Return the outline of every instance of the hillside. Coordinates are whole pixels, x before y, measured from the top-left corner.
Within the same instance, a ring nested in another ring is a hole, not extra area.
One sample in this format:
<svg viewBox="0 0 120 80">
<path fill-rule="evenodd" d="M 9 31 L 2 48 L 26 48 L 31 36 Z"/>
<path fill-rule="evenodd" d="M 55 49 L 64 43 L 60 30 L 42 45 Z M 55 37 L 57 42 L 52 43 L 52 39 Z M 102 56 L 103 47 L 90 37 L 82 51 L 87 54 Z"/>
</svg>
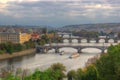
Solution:
<svg viewBox="0 0 120 80">
<path fill-rule="evenodd" d="M 99 24 L 87 24 L 73 25 L 69 25 L 59 28 L 58 27 L 58 32 L 59 30 L 62 31 L 79 31 L 84 30 L 97 31 L 107 31 L 105 32 L 109 31 L 118 32 L 120 31 L 120 23 L 103 23 Z"/>
</svg>

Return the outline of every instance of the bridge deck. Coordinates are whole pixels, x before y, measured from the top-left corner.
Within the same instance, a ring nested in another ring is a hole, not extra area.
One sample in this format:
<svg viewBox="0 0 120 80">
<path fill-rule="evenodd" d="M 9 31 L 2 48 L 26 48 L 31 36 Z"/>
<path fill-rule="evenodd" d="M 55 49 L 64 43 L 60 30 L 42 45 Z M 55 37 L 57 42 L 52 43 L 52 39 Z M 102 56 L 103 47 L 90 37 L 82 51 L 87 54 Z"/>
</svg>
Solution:
<svg viewBox="0 0 120 80">
<path fill-rule="evenodd" d="M 77 44 L 65 43 L 67 44 L 63 43 L 64 44 L 58 43 L 54 43 L 52 44 L 47 44 L 43 46 L 71 46 L 69 47 L 74 46 L 106 46 L 107 47 L 111 45 L 117 45 L 117 43 L 103 43 L 105 44 L 101 43 L 97 44 L 99 43 L 83 43 Z"/>
</svg>

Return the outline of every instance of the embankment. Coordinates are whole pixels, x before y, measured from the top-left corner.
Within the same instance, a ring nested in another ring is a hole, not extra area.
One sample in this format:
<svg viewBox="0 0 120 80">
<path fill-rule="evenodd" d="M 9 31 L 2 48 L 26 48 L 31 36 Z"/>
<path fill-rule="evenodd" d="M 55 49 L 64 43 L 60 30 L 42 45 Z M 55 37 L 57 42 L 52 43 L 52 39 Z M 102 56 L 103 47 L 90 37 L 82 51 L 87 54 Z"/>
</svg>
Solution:
<svg viewBox="0 0 120 80">
<path fill-rule="evenodd" d="M 25 50 L 23 51 L 17 52 L 10 54 L 6 53 L 2 54 L 0 54 L 0 60 L 8 59 L 11 58 L 18 57 L 31 54 L 35 54 L 36 50 L 34 49 L 27 49 L 29 50 Z"/>
</svg>

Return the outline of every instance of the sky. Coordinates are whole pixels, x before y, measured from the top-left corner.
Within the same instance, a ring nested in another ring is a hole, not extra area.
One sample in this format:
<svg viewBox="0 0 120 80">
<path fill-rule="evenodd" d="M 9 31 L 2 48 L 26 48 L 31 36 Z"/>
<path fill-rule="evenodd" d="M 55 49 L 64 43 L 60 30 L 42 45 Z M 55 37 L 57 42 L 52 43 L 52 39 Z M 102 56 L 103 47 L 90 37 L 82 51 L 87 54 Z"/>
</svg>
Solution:
<svg viewBox="0 0 120 80">
<path fill-rule="evenodd" d="M 120 0 L 0 0 L 0 24 L 3 25 L 40 25 L 45 25 L 50 26 L 59 27 L 67 25 L 81 24 L 96 23 L 119 23 L 120 21 Z"/>
</svg>

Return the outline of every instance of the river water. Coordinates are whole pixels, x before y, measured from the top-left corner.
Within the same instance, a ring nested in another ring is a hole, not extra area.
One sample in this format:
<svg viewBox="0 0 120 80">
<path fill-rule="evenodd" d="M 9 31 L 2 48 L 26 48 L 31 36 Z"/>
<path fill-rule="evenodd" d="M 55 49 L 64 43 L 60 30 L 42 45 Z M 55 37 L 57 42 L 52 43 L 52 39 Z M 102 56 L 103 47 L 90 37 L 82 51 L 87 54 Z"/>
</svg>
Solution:
<svg viewBox="0 0 120 80">
<path fill-rule="evenodd" d="M 81 68 L 85 67 L 85 63 L 86 63 L 88 59 L 100 54 L 101 54 L 101 50 L 93 48 L 87 48 L 82 50 L 82 53 L 80 53 L 80 56 L 76 58 L 72 59 L 69 58 L 69 55 L 70 57 L 73 53 L 77 52 L 77 50 L 73 48 L 67 47 L 63 47 L 65 48 L 61 48 L 60 51 L 64 51 L 65 54 L 64 55 L 60 55 L 55 53 L 54 50 L 51 50 L 47 53 L 46 54 L 42 53 L 38 53 L 25 56 L 15 58 L 11 59 L 4 60 L 0 61 L 0 68 L 4 68 L 12 65 L 15 69 L 18 68 L 27 69 L 31 69 L 29 70 L 34 71 L 36 69 L 44 70 L 50 67 L 52 64 L 57 63 L 58 63 L 58 62 L 63 64 L 66 68 L 67 71 L 74 69 L 75 70 L 79 68 Z"/>
</svg>

